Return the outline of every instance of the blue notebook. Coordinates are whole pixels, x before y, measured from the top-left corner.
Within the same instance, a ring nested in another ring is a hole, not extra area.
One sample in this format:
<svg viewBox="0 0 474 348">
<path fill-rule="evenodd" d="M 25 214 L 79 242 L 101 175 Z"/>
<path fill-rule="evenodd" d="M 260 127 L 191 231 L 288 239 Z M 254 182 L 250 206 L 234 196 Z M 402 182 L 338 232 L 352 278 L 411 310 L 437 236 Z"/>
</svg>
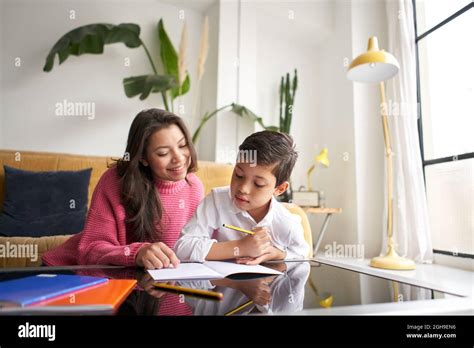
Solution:
<svg viewBox="0 0 474 348">
<path fill-rule="evenodd" d="M 46 274 L 40 274 L 33 276 L 0 282 L 0 306 L 27 306 L 69 293 L 75 291 L 108 282 L 108 278 L 104 278 L 88 276 L 68 275 Z"/>
</svg>

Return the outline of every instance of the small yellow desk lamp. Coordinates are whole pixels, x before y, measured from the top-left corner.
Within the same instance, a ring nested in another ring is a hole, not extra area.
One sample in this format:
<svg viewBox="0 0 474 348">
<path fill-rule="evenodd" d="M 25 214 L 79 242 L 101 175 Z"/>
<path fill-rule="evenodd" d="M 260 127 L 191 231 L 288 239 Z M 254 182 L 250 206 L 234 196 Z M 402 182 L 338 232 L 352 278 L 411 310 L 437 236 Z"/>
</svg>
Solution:
<svg viewBox="0 0 474 348">
<path fill-rule="evenodd" d="M 382 121 L 385 147 L 385 154 L 387 170 L 387 190 L 388 196 L 387 200 L 388 212 L 387 232 L 388 236 L 386 255 L 373 258 L 370 263 L 372 267 L 395 270 L 411 270 L 415 269 L 415 264 L 412 260 L 399 256 L 396 251 L 393 239 L 393 158 L 385 97 L 385 90 L 384 81 L 388 80 L 395 76 L 399 70 L 399 64 L 396 58 L 391 54 L 383 50 L 379 50 L 377 37 L 370 37 L 368 44 L 368 50 L 354 59 L 350 65 L 347 74 L 348 79 L 354 81 L 368 83 L 379 83 L 380 88 Z"/>
<path fill-rule="evenodd" d="M 328 148 L 323 148 L 319 154 L 314 158 L 315 163 L 308 169 L 307 174 L 307 183 L 308 191 L 313 191 L 311 176 L 316 167 L 317 163 L 320 163 L 326 167 L 329 167 Z"/>
</svg>

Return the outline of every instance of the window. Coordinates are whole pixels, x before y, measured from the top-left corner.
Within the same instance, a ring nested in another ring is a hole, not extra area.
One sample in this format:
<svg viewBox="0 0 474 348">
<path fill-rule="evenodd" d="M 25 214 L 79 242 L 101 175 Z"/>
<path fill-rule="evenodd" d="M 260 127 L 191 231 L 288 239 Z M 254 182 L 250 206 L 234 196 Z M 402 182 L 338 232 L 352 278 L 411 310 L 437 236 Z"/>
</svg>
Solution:
<svg viewBox="0 0 474 348">
<path fill-rule="evenodd" d="M 474 30 L 474 4 L 469 0 L 413 0 L 415 15 L 416 44 L 417 52 L 417 78 L 418 100 L 420 104 L 418 124 L 429 215 L 434 252 L 456 256 L 474 258 L 474 134 L 474 93 L 473 89 L 474 71 L 474 47 L 472 43 Z"/>
</svg>

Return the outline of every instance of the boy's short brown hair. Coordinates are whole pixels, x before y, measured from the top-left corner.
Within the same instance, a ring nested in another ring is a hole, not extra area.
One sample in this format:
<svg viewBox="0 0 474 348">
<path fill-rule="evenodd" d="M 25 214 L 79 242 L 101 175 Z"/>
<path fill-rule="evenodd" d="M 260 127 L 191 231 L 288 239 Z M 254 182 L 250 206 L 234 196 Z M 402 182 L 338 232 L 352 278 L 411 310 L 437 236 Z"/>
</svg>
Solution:
<svg viewBox="0 0 474 348">
<path fill-rule="evenodd" d="M 299 154 L 295 150 L 295 145 L 292 137 L 287 134 L 274 131 L 266 131 L 268 130 L 254 133 L 247 137 L 239 147 L 239 152 L 245 151 L 254 152 L 256 153 L 256 157 L 257 165 L 274 165 L 272 173 L 276 178 L 276 186 L 278 186 L 289 179 Z"/>
</svg>

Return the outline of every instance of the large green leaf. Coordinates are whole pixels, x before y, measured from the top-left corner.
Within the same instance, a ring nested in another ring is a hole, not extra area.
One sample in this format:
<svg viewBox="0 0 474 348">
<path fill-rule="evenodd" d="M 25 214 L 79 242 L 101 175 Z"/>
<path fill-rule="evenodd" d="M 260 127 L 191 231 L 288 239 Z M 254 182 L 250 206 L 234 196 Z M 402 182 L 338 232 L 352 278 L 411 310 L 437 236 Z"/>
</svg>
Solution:
<svg viewBox="0 0 474 348">
<path fill-rule="evenodd" d="M 176 79 L 172 76 L 166 75 L 140 75 L 142 76 L 137 76 L 125 78 L 123 81 L 124 90 L 127 97 L 131 98 L 137 95 L 140 95 L 140 99 L 143 100 L 147 98 L 150 93 L 162 92 L 174 87 L 177 85 Z"/>
<path fill-rule="evenodd" d="M 101 54 L 104 50 L 104 45 L 121 42 L 130 48 L 140 47 L 142 43 L 139 37 L 140 29 L 138 25 L 131 23 L 123 23 L 119 25 L 115 25 L 102 23 L 92 24 L 79 27 L 67 33 L 60 38 L 53 47 L 47 56 L 45 65 L 43 70 L 47 72 L 51 71 L 53 67 L 55 55 L 59 55 L 59 64 L 61 64 L 71 55 L 77 56 L 88 53 L 95 54 Z"/>
<path fill-rule="evenodd" d="M 182 95 L 186 94 L 189 91 L 190 87 L 190 81 L 189 74 L 186 74 L 186 77 L 182 84 L 181 88 L 174 88 L 171 90 L 172 96 L 173 100 L 174 99 L 179 96 Z"/>
<path fill-rule="evenodd" d="M 162 19 L 159 20 L 157 28 L 159 41 L 160 52 L 160 56 L 165 74 L 175 77 L 178 82 L 179 78 L 178 55 L 165 29 L 164 24 Z M 190 80 L 189 75 L 190 74 L 186 73 L 186 77 L 180 89 L 179 86 L 171 90 L 171 96 L 174 100 L 178 95 L 183 95 L 189 91 L 190 87 Z"/>
<path fill-rule="evenodd" d="M 163 67 L 165 74 L 173 76 L 177 78 L 178 76 L 178 55 L 164 27 L 163 21 L 161 18 L 158 24 L 158 32 L 160 51 L 160 56 L 162 61 Z"/>
<path fill-rule="evenodd" d="M 242 117 L 247 117 L 254 121 L 255 122 L 259 123 L 264 129 L 274 131 L 279 131 L 279 128 L 274 126 L 265 126 L 262 118 L 258 116 L 253 112 L 249 109 L 242 105 L 233 103 L 232 106 L 231 111 Z"/>
</svg>

